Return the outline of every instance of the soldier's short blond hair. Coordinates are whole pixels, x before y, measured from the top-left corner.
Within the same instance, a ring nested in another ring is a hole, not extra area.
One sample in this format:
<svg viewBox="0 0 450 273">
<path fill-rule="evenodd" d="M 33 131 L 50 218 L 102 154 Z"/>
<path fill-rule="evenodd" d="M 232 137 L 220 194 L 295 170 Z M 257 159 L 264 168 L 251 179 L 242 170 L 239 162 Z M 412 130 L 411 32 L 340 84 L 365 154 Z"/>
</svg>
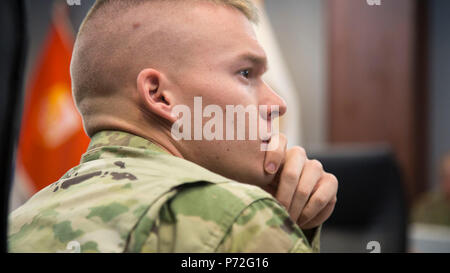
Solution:
<svg viewBox="0 0 450 273">
<path fill-rule="evenodd" d="M 229 6 L 234 8 L 238 10 L 244 14 L 251 22 L 256 23 L 258 22 L 258 13 L 256 7 L 251 0 L 96 0 L 96 1 L 89 11 L 87 15 L 84 19 L 82 23 L 80 28 L 80 32 L 81 32 L 85 23 L 99 10 L 105 7 L 109 6 L 113 6 L 117 9 L 123 10 L 130 7 L 134 7 L 149 1 L 182 1 L 186 2 L 189 1 L 193 2 L 198 1 L 206 1 L 215 3 L 221 5 Z"/>
</svg>

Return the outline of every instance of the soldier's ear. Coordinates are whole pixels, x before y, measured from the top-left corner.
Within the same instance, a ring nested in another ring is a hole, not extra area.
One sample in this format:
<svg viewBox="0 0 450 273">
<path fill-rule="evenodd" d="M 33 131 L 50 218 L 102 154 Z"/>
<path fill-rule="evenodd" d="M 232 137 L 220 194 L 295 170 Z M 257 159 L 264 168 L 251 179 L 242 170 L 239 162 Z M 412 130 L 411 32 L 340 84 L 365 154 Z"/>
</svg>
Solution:
<svg viewBox="0 0 450 273">
<path fill-rule="evenodd" d="M 138 74 L 137 81 L 137 88 L 141 102 L 145 109 L 145 110 L 166 120 L 174 124 L 177 118 L 172 113 L 172 109 L 174 105 L 173 95 L 167 88 L 167 79 L 164 74 L 154 69 L 148 68 L 143 70 Z"/>
</svg>

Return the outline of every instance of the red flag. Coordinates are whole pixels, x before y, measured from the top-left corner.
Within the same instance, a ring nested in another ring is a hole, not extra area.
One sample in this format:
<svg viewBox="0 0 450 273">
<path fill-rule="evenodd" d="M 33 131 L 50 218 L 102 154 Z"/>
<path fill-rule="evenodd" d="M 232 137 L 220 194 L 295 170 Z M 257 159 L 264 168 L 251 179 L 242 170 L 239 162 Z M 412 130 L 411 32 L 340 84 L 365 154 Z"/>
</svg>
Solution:
<svg viewBox="0 0 450 273">
<path fill-rule="evenodd" d="M 70 75 L 69 69 L 72 50 L 74 40 L 72 31 L 68 26 L 66 12 L 60 7 L 56 7 L 49 31 L 39 61 L 32 74 L 31 83 L 27 89 L 25 105 L 18 151 L 18 167 L 30 181 L 35 191 L 39 190 L 60 178 L 70 168 L 79 164 L 80 158 L 85 151 L 89 142 L 88 138 L 83 130 L 81 118 L 72 99 Z"/>
</svg>

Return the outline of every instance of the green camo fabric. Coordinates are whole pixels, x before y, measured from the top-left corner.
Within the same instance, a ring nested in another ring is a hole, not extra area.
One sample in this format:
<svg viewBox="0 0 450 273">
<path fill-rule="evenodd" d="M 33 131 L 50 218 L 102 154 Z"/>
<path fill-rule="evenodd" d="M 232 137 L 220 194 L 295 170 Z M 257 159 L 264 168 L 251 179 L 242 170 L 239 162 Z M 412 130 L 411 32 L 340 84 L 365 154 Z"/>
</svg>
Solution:
<svg viewBox="0 0 450 273">
<path fill-rule="evenodd" d="M 90 144 L 79 165 L 68 171 L 61 179 L 38 192 L 24 204 L 9 215 L 8 248 L 9 252 L 64 252 L 69 244 L 76 242 L 81 252 L 287 252 L 319 252 L 320 226 L 310 244 L 299 227 L 291 221 L 287 213 L 272 196 L 258 187 L 241 183 L 225 178 L 189 161 L 173 156 L 144 138 L 120 131 L 102 131 L 93 136 Z"/>
</svg>

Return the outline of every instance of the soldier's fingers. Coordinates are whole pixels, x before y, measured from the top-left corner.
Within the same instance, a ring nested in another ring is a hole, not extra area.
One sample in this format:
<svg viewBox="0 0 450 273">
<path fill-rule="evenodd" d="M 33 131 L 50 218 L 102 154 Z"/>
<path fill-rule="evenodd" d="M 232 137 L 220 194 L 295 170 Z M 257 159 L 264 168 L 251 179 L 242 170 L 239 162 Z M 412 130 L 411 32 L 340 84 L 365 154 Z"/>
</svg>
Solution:
<svg viewBox="0 0 450 273">
<path fill-rule="evenodd" d="M 313 191 L 320 179 L 323 173 L 322 165 L 319 161 L 315 160 L 307 160 L 304 165 L 303 170 L 301 174 L 300 180 L 296 188 L 289 212 L 292 216 L 294 221 L 297 221 L 301 214 L 307 202 Z"/>
<path fill-rule="evenodd" d="M 338 184 L 337 180 L 335 176 L 329 173 L 325 173 L 319 181 L 317 190 L 312 194 L 309 200 L 301 214 L 298 222 L 300 226 L 302 226 L 316 218 L 329 203 L 335 202 L 337 192 Z"/>
<path fill-rule="evenodd" d="M 289 211 L 295 191 L 299 182 L 303 166 L 306 160 L 306 154 L 303 148 L 297 146 L 290 149 L 286 152 L 286 158 L 285 162 L 281 171 L 278 188 L 276 195 L 276 199 Z M 292 218 L 293 221 L 296 222 L 297 218 Z"/>
<path fill-rule="evenodd" d="M 264 169 L 267 173 L 271 174 L 275 174 L 283 163 L 286 153 L 287 140 L 284 134 L 277 134 L 272 136 L 270 141 L 268 145 L 269 145 L 270 149 L 266 151 L 264 162 Z"/>
<path fill-rule="evenodd" d="M 303 229 L 311 229 L 317 227 L 325 222 L 331 215 L 335 207 L 336 202 L 336 198 L 335 200 L 327 204 L 323 210 L 315 217 L 311 220 L 301 225 L 298 226 Z"/>
</svg>

